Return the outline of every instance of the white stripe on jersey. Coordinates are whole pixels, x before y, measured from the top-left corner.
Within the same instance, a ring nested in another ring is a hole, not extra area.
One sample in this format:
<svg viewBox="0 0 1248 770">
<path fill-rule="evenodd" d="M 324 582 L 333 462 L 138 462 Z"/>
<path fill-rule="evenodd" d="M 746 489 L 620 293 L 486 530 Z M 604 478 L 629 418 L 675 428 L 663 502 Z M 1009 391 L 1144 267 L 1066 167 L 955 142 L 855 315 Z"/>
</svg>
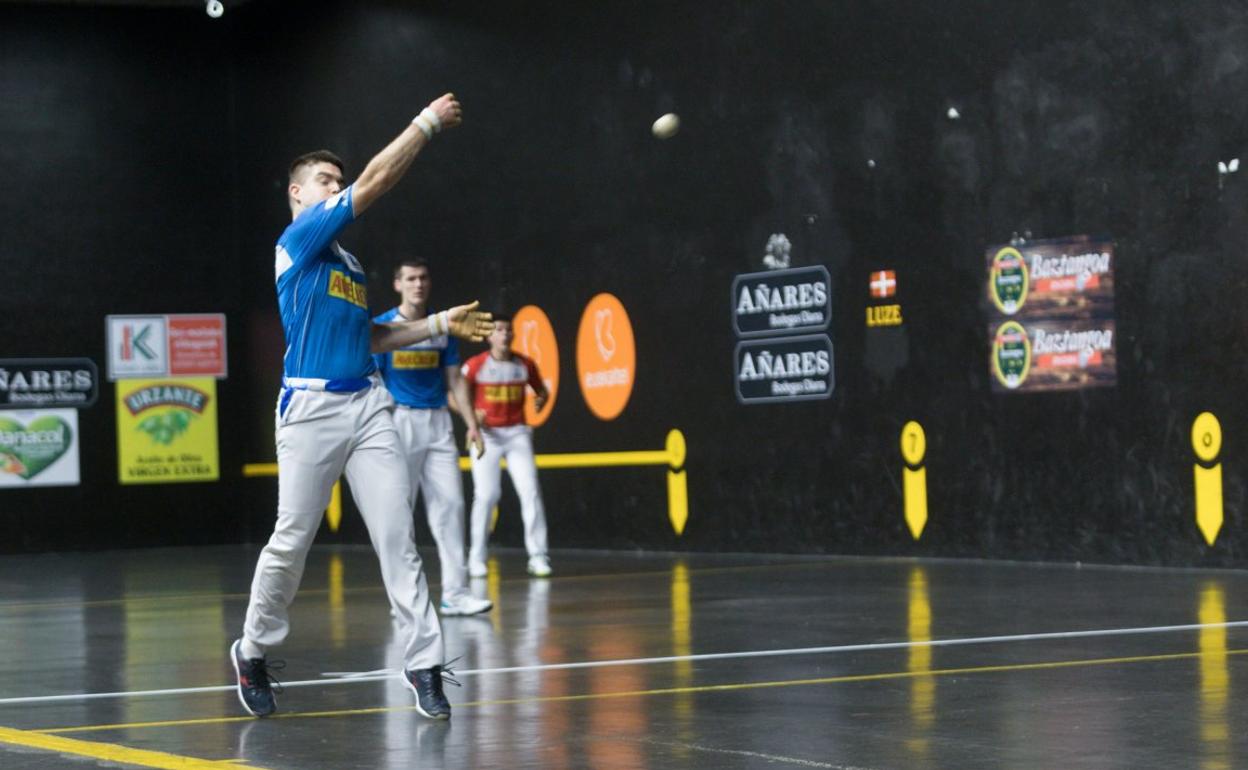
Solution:
<svg viewBox="0 0 1248 770">
<path fill-rule="evenodd" d="M 351 254 L 341 247 L 337 241 L 333 241 L 330 245 L 331 250 L 341 259 L 345 262 L 348 267 L 355 272 L 360 273 L 364 272 L 361 263 Z"/>
<path fill-rule="evenodd" d="M 517 358 L 513 358 L 507 361 L 499 361 L 492 356 L 488 356 L 477 372 L 475 379 L 478 384 L 523 384 L 528 382 L 529 374 L 527 367 Z M 464 364 L 465 372 L 468 364 Z"/>
<path fill-rule="evenodd" d="M 289 254 L 283 246 L 279 245 L 276 248 L 275 271 L 275 282 L 285 272 L 293 266 L 293 261 Z"/>
</svg>

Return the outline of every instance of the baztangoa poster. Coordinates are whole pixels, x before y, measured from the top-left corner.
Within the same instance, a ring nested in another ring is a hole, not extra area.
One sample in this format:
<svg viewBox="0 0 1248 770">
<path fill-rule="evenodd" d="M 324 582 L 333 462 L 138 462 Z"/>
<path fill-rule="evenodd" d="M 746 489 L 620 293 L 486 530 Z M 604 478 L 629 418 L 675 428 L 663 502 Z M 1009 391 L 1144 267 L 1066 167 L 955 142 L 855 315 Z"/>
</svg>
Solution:
<svg viewBox="0 0 1248 770">
<path fill-rule="evenodd" d="M 988 312 L 988 332 L 991 345 L 991 382 L 995 392 L 1032 392 L 1115 386 L 1116 362 L 1114 304 L 1114 244 L 1110 238 L 1073 237 L 995 245 L 986 251 L 988 278 L 984 305 Z"/>
</svg>

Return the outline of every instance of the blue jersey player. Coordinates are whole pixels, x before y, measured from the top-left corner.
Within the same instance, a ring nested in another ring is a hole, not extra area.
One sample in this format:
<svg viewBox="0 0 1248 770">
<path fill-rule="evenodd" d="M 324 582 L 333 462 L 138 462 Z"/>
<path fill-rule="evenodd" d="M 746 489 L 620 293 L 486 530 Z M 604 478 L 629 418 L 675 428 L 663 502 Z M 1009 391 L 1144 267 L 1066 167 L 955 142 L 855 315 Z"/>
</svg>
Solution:
<svg viewBox="0 0 1248 770">
<path fill-rule="evenodd" d="M 439 131 L 461 123 L 461 104 L 449 93 L 432 102 L 410 125 L 370 161 L 353 185 L 345 186 L 343 162 L 327 150 L 307 154 L 292 162 L 287 192 L 293 220 L 276 243 L 275 278 L 286 343 L 283 384 L 276 410 L 276 448 L 280 476 L 276 529 L 258 559 L 241 638 L 232 645 L 231 656 L 238 678 L 238 694 L 245 709 L 256 717 L 271 714 L 276 709 L 265 655 L 284 641 L 289 631 L 288 607 L 297 589 L 308 552 L 337 478 L 345 473 L 379 559 L 383 580 L 401 627 L 405 661 L 403 682 L 416 693 L 416 709 L 427 718 L 449 719 L 450 707 L 442 690 L 443 643 L 438 618 L 431 605 L 413 535 L 411 486 L 392 418 L 394 403 L 377 373 L 371 355 L 449 333 L 478 340 L 492 327 L 486 314 L 478 313 L 473 305 L 456 307 L 425 319 L 374 325 L 366 306 L 366 276 L 358 260 L 337 243 L 336 236 L 402 178 L 415 157 Z"/>
<path fill-rule="evenodd" d="M 383 380 L 397 403 L 393 417 L 400 444 L 408 460 L 413 500 L 423 491 L 428 524 L 438 547 L 442 594 L 439 607 L 443 616 L 480 614 L 492 608 L 490 600 L 473 596 L 469 588 L 465 551 L 465 510 L 458 450 L 447 405 L 448 388 L 454 392 L 457 406 L 467 426 L 467 440 L 481 449 L 481 439 L 467 384 L 459 369 L 461 363 L 457 341 L 448 334 L 374 356 Z M 373 319 L 377 324 L 425 318 L 432 282 L 427 262 L 418 258 L 404 261 L 395 269 L 394 287 L 403 299 L 399 305 Z"/>
</svg>

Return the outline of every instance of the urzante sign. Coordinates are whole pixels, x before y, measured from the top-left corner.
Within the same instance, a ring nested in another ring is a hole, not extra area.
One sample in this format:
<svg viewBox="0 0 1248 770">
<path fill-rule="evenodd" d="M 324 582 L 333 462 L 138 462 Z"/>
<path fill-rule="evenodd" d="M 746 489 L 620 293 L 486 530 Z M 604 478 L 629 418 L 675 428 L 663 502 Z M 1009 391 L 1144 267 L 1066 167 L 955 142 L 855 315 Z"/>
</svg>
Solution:
<svg viewBox="0 0 1248 770">
<path fill-rule="evenodd" d="M 120 484 L 169 483 L 218 480 L 219 476 L 216 394 L 216 379 L 209 377 L 151 380 L 130 380 L 119 383 L 116 389 L 117 445 Z"/>
<path fill-rule="evenodd" d="M 51 359 L 0 359 L 0 409 L 27 409 L 61 407 L 84 408 L 94 404 L 98 396 L 98 370 L 94 362 L 86 358 L 55 358 Z"/>
<path fill-rule="evenodd" d="M 823 265 L 736 275 L 732 289 L 734 328 L 739 336 L 746 337 L 826 330 L 830 326 L 831 314 L 830 274 Z"/>
<path fill-rule="evenodd" d="M 834 360 L 831 340 L 824 334 L 773 339 L 741 341 L 737 346 L 734 371 L 738 400 L 742 403 L 776 403 L 829 398 L 834 390 Z"/>
</svg>

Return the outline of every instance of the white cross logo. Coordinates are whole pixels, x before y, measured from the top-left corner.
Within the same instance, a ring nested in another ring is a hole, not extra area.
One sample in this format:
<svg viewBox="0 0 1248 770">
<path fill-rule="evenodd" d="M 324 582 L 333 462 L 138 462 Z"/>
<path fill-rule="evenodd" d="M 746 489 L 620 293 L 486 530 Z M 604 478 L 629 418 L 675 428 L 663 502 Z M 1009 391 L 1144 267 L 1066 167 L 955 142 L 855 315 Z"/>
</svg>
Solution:
<svg viewBox="0 0 1248 770">
<path fill-rule="evenodd" d="M 891 295 L 896 285 L 896 281 L 891 271 L 880 271 L 872 274 L 872 279 L 870 283 L 873 296 L 886 297 Z"/>
</svg>

